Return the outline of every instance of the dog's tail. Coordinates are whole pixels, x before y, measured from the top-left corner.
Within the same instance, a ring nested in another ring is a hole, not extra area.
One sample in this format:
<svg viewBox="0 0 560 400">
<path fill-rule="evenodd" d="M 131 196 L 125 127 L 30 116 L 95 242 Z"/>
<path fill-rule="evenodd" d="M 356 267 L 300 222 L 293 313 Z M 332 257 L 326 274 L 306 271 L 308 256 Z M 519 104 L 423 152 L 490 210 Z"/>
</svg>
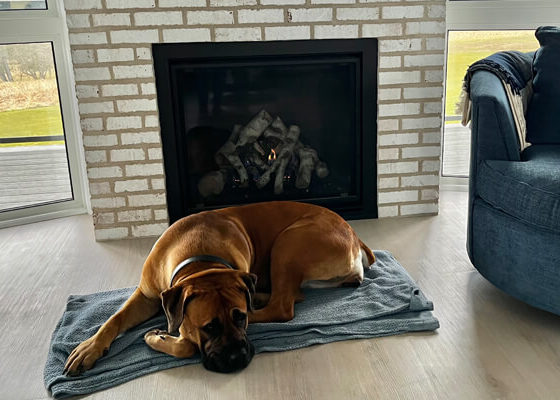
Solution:
<svg viewBox="0 0 560 400">
<path fill-rule="evenodd" d="M 358 238 L 360 245 L 362 253 L 362 264 L 364 267 L 364 269 L 368 269 L 375 261 L 375 257 L 373 253 L 369 247 L 367 246 Z"/>
</svg>

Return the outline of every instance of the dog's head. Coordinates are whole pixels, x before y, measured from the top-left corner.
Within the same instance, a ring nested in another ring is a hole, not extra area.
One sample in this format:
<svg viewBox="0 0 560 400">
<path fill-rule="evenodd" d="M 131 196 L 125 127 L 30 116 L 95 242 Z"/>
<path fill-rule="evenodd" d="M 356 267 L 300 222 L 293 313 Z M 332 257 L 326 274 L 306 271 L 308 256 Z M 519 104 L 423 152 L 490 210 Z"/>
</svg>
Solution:
<svg viewBox="0 0 560 400">
<path fill-rule="evenodd" d="M 251 297 L 255 292 L 256 275 L 238 271 L 219 269 L 211 269 L 194 275 L 161 293 L 162 303 L 168 322 L 168 331 L 171 333 L 179 330 L 181 336 L 195 343 L 199 348 L 205 368 L 218 372 L 232 372 L 247 367 L 254 354 L 254 348 L 247 338 L 248 314 L 251 310 Z"/>
</svg>

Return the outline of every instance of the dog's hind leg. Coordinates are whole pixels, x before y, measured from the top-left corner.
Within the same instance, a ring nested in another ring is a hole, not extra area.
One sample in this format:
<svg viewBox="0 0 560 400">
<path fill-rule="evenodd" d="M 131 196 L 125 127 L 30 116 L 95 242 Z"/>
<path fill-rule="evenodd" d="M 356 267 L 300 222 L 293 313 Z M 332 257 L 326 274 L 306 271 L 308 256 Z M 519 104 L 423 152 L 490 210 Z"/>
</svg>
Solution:
<svg viewBox="0 0 560 400">
<path fill-rule="evenodd" d="M 147 297 L 138 289 L 136 289 L 120 310 L 101 326 L 95 335 L 81 343 L 72 351 L 67 360 L 65 367 L 64 372 L 70 375 L 77 375 L 86 370 L 91 369 L 97 360 L 108 351 L 110 345 L 119 334 L 147 320 L 156 314 L 161 307 L 159 299 L 152 299 Z"/>
<path fill-rule="evenodd" d="M 363 274 L 359 244 L 349 226 L 336 226 L 329 230 L 325 230 L 324 223 L 317 223 L 312 217 L 299 220 L 280 234 L 276 239 L 272 247 L 270 257 L 270 274 L 271 294 L 270 299 L 266 306 L 249 314 L 249 322 L 278 322 L 291 320 L 294 316 L 294 303 L 303 298 L 301 291 L 302 284 L 313 287 L 309 282 L 316 282 L 322 287 L 334 287 L 346 282 L 361 282 Z M 314 248 L 309 247 L 309 242 L 313 242 Z M 360 267 L 356 268 L 356 258 Z M 313 236 L 313 241 L 308 239 Z"/>
</svg>

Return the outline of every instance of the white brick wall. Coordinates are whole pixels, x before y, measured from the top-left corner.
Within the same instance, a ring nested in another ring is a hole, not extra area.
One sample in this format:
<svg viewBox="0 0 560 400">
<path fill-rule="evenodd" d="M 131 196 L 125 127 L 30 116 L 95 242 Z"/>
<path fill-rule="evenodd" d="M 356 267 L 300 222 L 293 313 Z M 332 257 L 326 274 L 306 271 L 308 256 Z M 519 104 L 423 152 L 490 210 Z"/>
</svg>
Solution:
<svg viewBox="0 0 560 400">
<path fill-rule="evenodd" d="M 134 20 L 134 25 L 139 26 L 147 26 L 154 25 L 152 26 L 165 25 L 181 25 L 183 22 L 183 14 L 179 11 L 175 11 L 171 12 L 141 12 L 133 14 Z"/>
<path fill-rule="evenodd" d="M 288 11 L 288 21 L 296 23 L 300 22 L 318 22 L 331 21 L 333 18 L 333 8 L 323 8 L 301 9 L 290 8 Z"/>
<path fill-rule="evenodd" d="M 89 147 L 105 147 L 114 146 L 118 143 L 116 135 L 88 135 L 84 137 L 84 146 Z"/>
<path fill-rule="evenodd" d="M 107 8 L 110 9 L 116 9 L 139 8 L 155 8 L 155 0 L 135 0 L 133 3 L 128 0 L 106 0 Z"/>
<path fill-rule="evenodd" d="M 265 40 L 289 40 L 310 39 L 311 35 L 310 26 L 294 26 L 286 27 L 283 26 L 279 27 L 265 27 Z"/>
<path fill-rule="evenodd" d="M 403 145 L 415 144 L 418 143 L 418 133 L 398 133 L 396 134 L 380 135 L 378 140 L 380 146 Z"/>
<path fill-rule="evenodd" d="M 97 49 L 97 58 L 99 62 L 111 62 L 126 61 L 130 61 L 134 60 L 134 52 L 132 48 L 120 48 L 116 49 Z"/>
<path fill-rule="evenodd" d="M 133 195 L 129 195 L 128 198 L 130 206 L 135 207 L 141 207 L 155 205 L 161 205 L 165 204 L 165 196 L 162 192 L 161 194 L 151 194 Z"/>
<path fill-rule="evenodd" d="M 113 13 L 111 14 L 93 14 L 92 16 L 93 22 L 93 26 L 130 26 L 131 24 L 130 15 L 127 13 Z"/>
<path fill-rule="evenodd" d="M 191 28 L 189 29 L 167 29 L 163 30 L 163 38 L 165 42 L 205 42 L 211 40 L 211 31 L 206 28 Z"/>
<path fill-rule="evenodd" d="M 226 42 L 231 41 L 252 41 L 261 40 L 262 38 L 261 32 L 260 28 L 216 28 L 215 33 L 217 41 L 222 41 Z"/>
<path fill-rule="evenodd" d="M 154 163 L 150 164 L 140 164 L 126 165 L 125 169 L 126 171 L 126 176 L 131 177 L 142 176 L 159 175 L 163 175 L 163 165 L 160 163 Z"/>
<path fill-rule="evenodd" d="M 112 113 L 114 111 L 114 107 L 113 102 L 104 102 L 86 103 L 82 102 L 79 106 L 79 110 L 82 115 L 87 114 Z"/>
<path fill-rule="evenodd" d="M 314 27 L 315 31 L 315 38 L 318 39 L 349 38 L 357 38 L 359 29 L 358 25 L 317 25 Z"/>
<path fill-rule="evenodd" d="M 387 6 L 382 8 L 382 19 L 400 19 L 415 18 L 419 18 L 423 17 L 424 13 L 424 6 Z"/>
<path fill-rule="evenodd" d="M 157 103 L 155 99 L 133 99 L 131 100 L 117 100 L 117 105 L 118 111 L 123 112 L 128 112 L 149 111 L 156 111 L 157 107 Z"/>
<path fill-rule="evenodd" d="M 336 11 L 336 18 L 339 20 L 354 20 L 358 21 L 363 20 L 377 20 L 379 17 L 379 9 L 375 8 L 357 8 L 338 8 Z"/>
<path fill-rule="evenodd" d="M 131 179 L 133 180 L 117 181 L 115 183 L 115 193 L 128 192 L 132 192 L 143 191 L 148 190 L 148 184 L 147 179 Z"/>
<path fill-rule="evenodd" d="M 378 198 L 379 204 L 395 203 L 417 201 L 418 199 L 418 191 L 414 190 L 410 190 L 406 191 L 384 192 L 378 193 Z"/>
<path fill-rule="evenodd" d="M 128 79 L 149 78 L 153 77 L 153 69 L 152 65 L 148 64 L 142 65 L 132 65 L 116 66 L 112 67 L 115 79 Z"/>
<path fill-rule="evenodd" d="M 159 143 L 160 138 L 159 137 L 159 133 L 154 131 L 155 132 L 147 132 L 125 133 L 121 133 L 121 141 L 123 145 L 135 144 L 148 143 Z"/>
<path fill-rule="evenodd" d="M 202 7 L 206 6 L 206 0 L 159 0 L 159 6 L 162 7 Z"/>
<path fill-rule="evenodd" d="M 145 221 L 150 219 L 152 215 L 152 210 L 148 208 L 149 209 L 138 209 L 127 211 L 117 212 L 118 222 L 128 222 Z"/>
<path fill-rule="evenodd" d="M 110 153 L 111 161 L 117 162 L 122 161 L 134 161 L 143 160 L 146 158 L 143 149 L 121 149 L 117 150 L 111 150 Z"/>
<path fill-rule="evenodd" d="M 85 28 L 90 26 L 90 19 L 88 14 L 72 14 L 67 16 L 67 24 L 70 29 L 75 28 Z"/>
<path fill-rule="evenodd" d="M 234 15 L 233 11 L 219 10 L 221 11 L 191 11 L 187 12 L 187 24 L 192 25 L 214 25 L 233 24 L 234 20 Z"/>
<path fill-rule="evenodd" d="M 398 23 L 383 23 L 379 24 L 367 24 L 362 26 L 363 37 L 373 37 L 378 38 L 390 36 L 397 36 L 401 35 L 403 31 L 402 24 Z"/>
<path fill-rule="evenodd" d="M 106 80 L 110 79 L 110 73 L 108 67 L 94 67 L 90 68 L 74 68 L 75 78 L 77 82 L 81 81 L 102 80 Z"/>
<path fill-rule="evenodd" d="M 263 5 L 301 5 L 305 4 L 306 0 L 260 0 L 260 4 Z M 220 0 L 215 0 L 218 1 Z"/>
<path fill-rule="evenodd" d="M 110 84 L 101 86 L 102 94 L 106 97 L 121 96 L 125 96 L 138 95 L 139 93 L 138 89 L 138 85 L 134 84 Z"/>
<path fill-rule="evenodd" d="M 75 50 L 71 52 L 71 54 L 72 60 L 74 64 L 84 64 L 91 63 L 95 62 L 94 50 Z"/>
<path fill-rule="evenodd" d="M 76 85 L 76 92 L 79 97 L 83 99 L 95 97 L 99 97 L 99 90 L 97 86 L 89 85 Z"/>
<path fill-rule="evenodd" d="M 377 144 L 379 217 L 388 217 L 437 213 L 440 160 L 442 89 L 445 40 L 445 0 L 135 0 L 64 0 L 66 9 L 87 167 L 97 240 L 158 235 L 165 229 L 167 218 L 163 164 L 151 47 L 153 42 L 184 42 L 286 40 L 374 37 L 379 39 L 379 53 Z"/>
<path fill-rule="evenodd" d="M 123 116 L 119 117 L 107 117 L 107 129 L 110 130 L 133 129 L 142 127 L 142 118 L 137 116 Z"/>
<path fill-rule="evenodd" d="M 110 178 L 119 177 L 123 176 L 123 172 L 121 167 L 100 167 L 98 168 L 89 168 L 87 172 L 90 179 Z"/>
<path fill-rule="evenodd" d="M 151 29 L 143 30 L 137 29 L 139 30 L 130 30 L 114 31 L 110 32 L 111 42 L 116 44 L 125 43 L 150 43 L 159 41 L 159 34 L 157 29 Z"/>
<path fill-rule="evenodd" d="M 378 168 L 378 173 L 382 175 L 410 173 L 414 173 L 418 172 L 418 161 L 410 161 L 406 162 L 398 161 L 400 162 L 379 163 Z"/>
<path fill-rule="evenodd" d="M 249 9 L 247 10 L 239 10 L 237 16 L 239 24 L 251 23 L 249 24 L 262 23 L 275 23 L 284 22 L 284 9 Z"/>
</svg>

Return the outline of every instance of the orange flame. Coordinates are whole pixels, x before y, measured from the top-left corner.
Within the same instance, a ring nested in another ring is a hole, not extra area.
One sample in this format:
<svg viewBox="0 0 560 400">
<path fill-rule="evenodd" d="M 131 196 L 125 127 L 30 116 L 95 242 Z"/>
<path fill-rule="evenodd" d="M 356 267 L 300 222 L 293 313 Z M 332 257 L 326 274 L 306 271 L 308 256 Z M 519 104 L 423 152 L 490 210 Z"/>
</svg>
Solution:
<svg viewBox="0 0 560 400">
<path fill-rule="evenodd" d="M 271 152 L 268 157 L 268 161 L 271 162 L 275 160 L 276 160 L 276 153 L 274 149 L 271 149 Z"/>
</svg>

